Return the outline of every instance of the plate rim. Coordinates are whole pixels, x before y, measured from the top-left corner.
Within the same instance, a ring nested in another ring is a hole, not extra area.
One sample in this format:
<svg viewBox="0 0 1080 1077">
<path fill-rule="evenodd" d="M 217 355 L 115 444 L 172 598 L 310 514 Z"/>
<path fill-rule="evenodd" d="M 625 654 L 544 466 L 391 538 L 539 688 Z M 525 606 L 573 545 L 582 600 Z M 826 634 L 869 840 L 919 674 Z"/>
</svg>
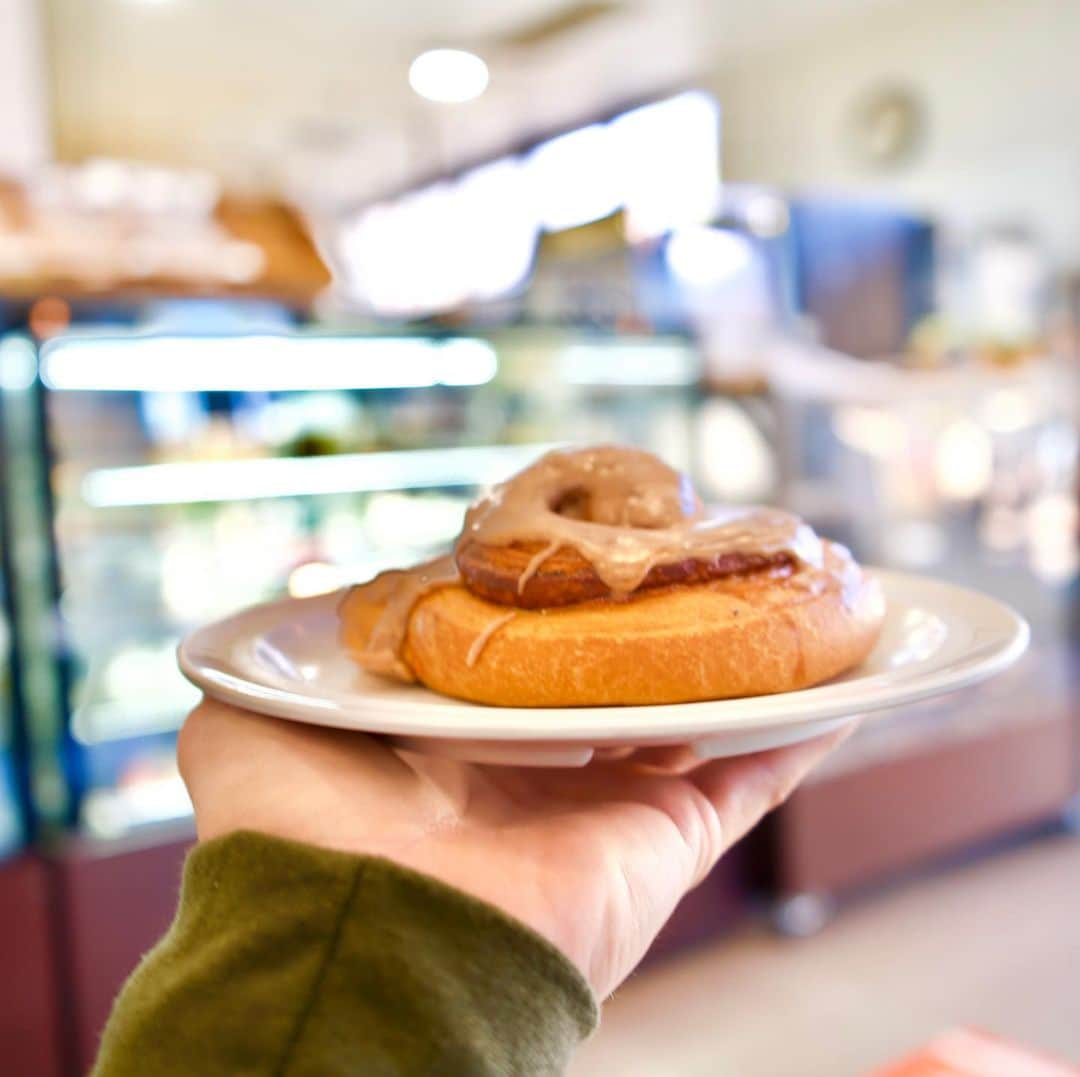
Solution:
<svg viewBox="0 0 1080 1077">
<path fill-rule="evenodd" d="M 977 602 L 1001 622 L 1001 631 L 980 645 L 976 638 L 969 648 L 942 667 L 913 674 L 906 686 L 902 680 L 865 696 L 867 678 L 828 682 L 791 692 L 708 701 L 667 704 L 564 708 L 505 708 L 453 699 L 421 686 L 401 686 L 410 696 L 378 701 L 383 713 L 362 715 L 336 701 L 261 683 L 229 671 L 230 663 L 199 654 L 201 642 L 255 616 L 267 618 L 280 608 L 321 607 L 340 601 L 340 592 L 304 598 L 286 597 L 245 608 L 187 633 L 176 649 L 182 675 L 207 694 L 228 703 L 281 718 L 383 735 L 493 743 L 587 743 L 597 745 L 636 743 L 682 743 L 691 738 L 720 737 L 724 734 L 804 725 L 830 718 L 872 713 L 915 703 L 971 686 L 1008 668 L 1025 653 L 1031 636 L 1028 622 L 1008 604 L 983 592 L 928 575 L 864 565 L 890 591 L 912 584 L 953 594 L 954 602 Z M 542 715 L 573 714 L 573 721 L 546 734 L 534 728 Z M 619 714 L 637 727 L 596 729 L 596 724 Z M 451 710 L 460 721 L 448 730 L 437 728 Z M 410 707 L 419 693 L 431 698 L 420 712 Z M 791 713 L 785 713 L 780 700 L 791 703 Z M 257 638 L 250 631 L 236 638 Z"/>
</svg>

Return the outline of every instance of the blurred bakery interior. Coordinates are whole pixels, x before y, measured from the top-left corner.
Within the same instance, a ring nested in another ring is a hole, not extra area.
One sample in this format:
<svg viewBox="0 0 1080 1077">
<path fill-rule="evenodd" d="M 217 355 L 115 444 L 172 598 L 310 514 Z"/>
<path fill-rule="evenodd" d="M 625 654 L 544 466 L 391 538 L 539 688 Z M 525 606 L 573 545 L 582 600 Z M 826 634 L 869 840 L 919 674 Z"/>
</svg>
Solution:
<svg viewBox="0 0 1080 1077">
<path fill-rule="evenodd" d="M 192 824 L 173 754 L 176 728 L 198 695 L 176 670 L 174 650 L 183 632 L 254 601 L 327 592 L 446 548 L 472 495 L 557 443 L 638 443 L 688 470 L 710 502 L 786 504 L 873 564 L 940 576 L 1007 599 L 1032 622 L 1032 650 L 1011 672 L 982 686 L 866 721 L 857 735 L 683 904 L 643 971 L 616 996 L 574 1073 L 847 1075 L 878 1072 L 948 1030 L 974 1026 L 1031 1050 L 1080 1062 L 1078 773 L 1080 357 L 1080 6 L 1053 0 L 469 0 L 458 5 L 209 0 L 0 0 L 0 525 L 3 553 L 0 665 L 0 1051 L 14 1075 L 85 1073 L 116 987 L 170 918 Z"/>
</svg>

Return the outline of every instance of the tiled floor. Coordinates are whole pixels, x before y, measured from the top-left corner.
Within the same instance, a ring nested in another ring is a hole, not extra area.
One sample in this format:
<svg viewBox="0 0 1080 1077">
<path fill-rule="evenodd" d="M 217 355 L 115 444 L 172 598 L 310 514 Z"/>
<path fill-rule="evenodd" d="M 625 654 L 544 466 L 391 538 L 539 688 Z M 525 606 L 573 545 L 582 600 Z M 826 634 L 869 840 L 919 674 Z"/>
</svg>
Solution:
<svg viewBox="0 0 1080 1077">
<path fill-rule="evenodd" d="M 971 1024 L 1080 1063 L 1080 839 L 1063 836 L 1043 839 L 1010 852 L 893 889 L 849 907 L 816 938 L 785 941 L 759 928 L 680 958 L 629 981 L 605 1007 L 601 1029 L 579 1053 L 572 1077 L 855 1077 L 902 1054 L 952 1024 Z"/>
</svg>

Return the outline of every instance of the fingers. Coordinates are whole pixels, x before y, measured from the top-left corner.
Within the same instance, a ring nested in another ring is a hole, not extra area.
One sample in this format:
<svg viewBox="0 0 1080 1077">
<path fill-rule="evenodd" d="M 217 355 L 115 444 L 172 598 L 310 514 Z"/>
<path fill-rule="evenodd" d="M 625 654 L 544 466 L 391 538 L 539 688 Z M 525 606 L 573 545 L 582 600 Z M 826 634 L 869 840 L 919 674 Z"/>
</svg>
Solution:
<svg viewBox="0 0 1080 1077">
<path fill-rule="evenodd" d="M 636 750 L 633 746 L 599 747 L 594 750 L 593 760 L 599 762 L 606 762 L 623 760 L 628 758 L 634 754 Z"/>
<path fill-rule="evenodd" d="M 706 761 L 696 753 L 693 746 L 689 744 L 647 747 L 635 750 L 627 759 L 627 763 L 641 772 L 662 775 L 680 775 L 685 774 L 703 765 Z"/>
<path fill-rule="evenodd" d="M 784 802 L 803 778 L 827 755 L 851 735 L 858 723 L 850 722 L 826 735 L 789 746 L 750 755 L 714 761 L 693 771 L 689 778 L 707 798 L 717 813 L 723 836 L 721 853 L 737 842 L 766 814 Z"/>
<path fill-rule="evenodd" d="M 769 812 L 783 803 L 806 774 L 853 731 L 855 723 L 848 724 L 826 735 L 791 746 L 750 755 L 719 760 L 699 766 L 682 779 L 701 793 L 707 806 L 697 806 L 705 815 L 707 824 L 699 829 L 704 838 L 697 850 L 696 870 L 690 886 L 699 884 L 716 864 L 717 860 L 752 829 Z"/>
<path fill-rule="evenodd" d="M 595 756 L 596 761 L 621 761 L 628 767 L 641 774 L 683 776 L 718 761 L 703 758 L 691 743 L 633 748 L 610 748 L 598 750 Z M 843 726 L 840 739 L 846 739 L 855 728 L 856 723 L 850 722 Z M 769 753 L 756 753 L 763 756 Z"/>
</svg>

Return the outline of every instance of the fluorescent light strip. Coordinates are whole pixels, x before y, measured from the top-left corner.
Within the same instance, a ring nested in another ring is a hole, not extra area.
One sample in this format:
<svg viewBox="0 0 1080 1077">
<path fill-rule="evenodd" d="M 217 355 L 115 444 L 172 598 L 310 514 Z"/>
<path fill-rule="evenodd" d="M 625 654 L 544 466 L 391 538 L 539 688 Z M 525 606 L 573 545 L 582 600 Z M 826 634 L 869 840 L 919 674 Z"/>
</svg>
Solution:
<svg viewBox="0 0 1080 1077">
<path fill-rule="evenodd" d="M 689 348 L 656 344 L 619 344 L 581 344 L 568 346 L 560 356 L 558 368 L 561 379 L 570 385 L 639 387 L 686 386 L 695 384 L 700 378 L 702 371 L 701 355 Z"/>
<path fill-rule="evenodd" d="M 85 502 L 94 508 L 110 508 L 246 500 L 448 486 L 485 485 L 504 479 L 555 445 L 537 444 L 522 446 L 487 446 L 295 458 L 184 462 L 94 470 L 84 477 L 80 491 Z"/>
<path fill-rule="evenodd" d="M 402 337 L 372 338 L 268 335 L 224 337 L 65 337 L 45 346 L 42 358 L 42 381 L 54 390 L 109 391 L 258 391 L 374 389 L 480 385 L 493 380 L 499 365 L 491 343 L 477 338 L 434 339 Z"/>
</svg>

